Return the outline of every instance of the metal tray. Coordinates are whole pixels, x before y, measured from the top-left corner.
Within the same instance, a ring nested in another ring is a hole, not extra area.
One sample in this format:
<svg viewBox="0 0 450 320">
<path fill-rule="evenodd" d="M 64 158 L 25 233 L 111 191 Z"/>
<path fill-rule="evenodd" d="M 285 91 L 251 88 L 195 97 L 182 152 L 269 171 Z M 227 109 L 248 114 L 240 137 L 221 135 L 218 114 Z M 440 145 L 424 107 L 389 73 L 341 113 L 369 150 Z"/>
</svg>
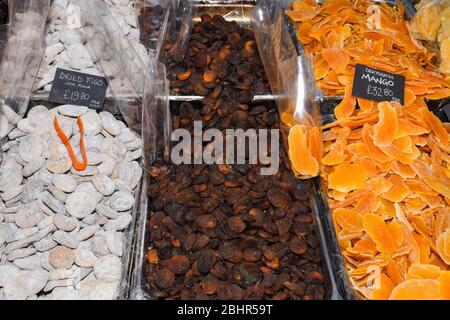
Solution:
<svg viewBox="0 0 450 320">
<path fill-rule="evenodd" d="M 311 196 L 311 209 L 316 225 L 316 233 L 321 243 L 322 255 L 323 271 L 327 278 L 329 292 L 325 298 L 335 300 L 349 299 L 348 286 L 341 278 L 342 268 L 340 263 L 342 259 L 337 241 L 332 240 L 337 238 L 333 236 L 334 230 L 330 221 L 330 217 L 326 208 L 326 203 L 320 196 L 319 187 L 315 180 Z M 145 252 L 151 245 L 149 233 L 146 229 L 148 216 L 151 212 L 143 212 L 137 224 L 136 247 L 138 251 L 135 256 L 134 261 L 134 270 L 131 278 L 130 291 L 130 299 L 153 299 L 147 295 L 146 289 L 144 263 L 146 257 Z M 214 4 L 207 4 L 203 1 L 198 1 L 198 12 L 193 19 L 194 23 L 202 13 L 219 14 L 225 16 L 227 20 L 234 20 L 245 26 L 250 22 L 250 16 L 257 1 L 247 1 L 242 5 L 242 1 L 214 1 Z M 193 101 L 198 100 L 202 97 L 182 96 L 171 97 L 171 105 L 177 101 Z M 258 97 L 258 102 L 262 102 L 273 103 L 276 97 L 272 95 L 262 97 Z M 321 220 L 326 219 L 326 224 Z"/>
</svg>

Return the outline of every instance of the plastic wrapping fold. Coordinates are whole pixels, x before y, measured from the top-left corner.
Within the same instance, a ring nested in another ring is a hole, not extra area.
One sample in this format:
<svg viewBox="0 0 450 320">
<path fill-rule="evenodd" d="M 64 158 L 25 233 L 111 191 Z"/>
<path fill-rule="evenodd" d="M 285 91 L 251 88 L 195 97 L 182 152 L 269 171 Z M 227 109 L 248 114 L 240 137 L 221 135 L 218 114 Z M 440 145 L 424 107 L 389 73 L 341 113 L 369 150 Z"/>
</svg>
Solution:
<svg viewBox="0 0 450 320">
<path fill-rule="evenodd" d="M 195 14 L 197 7 L 193 5 L 193 0 L 167 0 L 169 11 L 167 25 L 166 25 L 162 39 L 163 50 L 159 54 L 159 59 L 167 65 L 171 61 L 181 61 L 186 53 L 190 36 L 192 31 L 193 25 L 192 18 Z"/>
<path fill-rule="evenodd" d="M 49 0 L 16 0 L 9 3 L 9 9 L 10 13 L 9 24 L 0 26 L 0 49 L 1 53 L 0 76 L 0 97 L 1 101 L 0 134 L 0 139 L 3 140 L 15 126 L 22 117 L 26 111 L 33 84 L 41 61 L 44 53 L 45 25 L 45 21 L 49 7 Z"/>
<path fill-rule="evenodd" d="M 306 138 L 313 132 L 320 132 L 321 120 L 318 105 L 318 98 L 312 74 L 310 60 L 306 55 L 302 45 L 295 40 L 296 34 L 284 13 L 289 4 L 288 0 L 276 2 L 268 0 L 260 0 L 253 13 L 252 24 L 258 46 L 272 90 L 275 96 L 286 138 L 293 128 L 304 130 Z M 349 284 L 344 264 L 336 237 L 326 201 L 320 190 L 320 182 L 317 177 L 314 181 L 314 191 L 311 197 L 311 207 L 318 220 L 317 223 L 323 249 L 326 254 L 324 261 L 330 273 L 330 278 L 333 288 L 332 299 L 354 299 L 355 295 Z M 289 137 L 289 148 L 298 148 Z M 304 175 L 300 178 L 309 178 L 315 175 Z M 317 143 L 322 144 L 321 134 Z"/>
<path fill-rule="evenodd" d="M 168 159 L 170 150 L 171 122 L 171 118 L 169 106 L 169 83 L 166 78 L 166 69 L 163 63 L 155 61 L 149 64 L 149 79 L 150 83 L 146 86 L 144 94 L 143 123 L 143 128 L 142 137 L 145 142 L 146 162 L 146 168 L 149 169 L 152 162 L 159 158 L 163 158 Z"/>
<path fill-rule="evenodd" d="M 148 60 L 148 68 L 141 59 L 118 26 L 106 5 L 101 1 L 92 1 L 82 0 L 80 4 L 85 24 L 84 28 L 88 39 L 88 46 L 93 57 L 94 62 L 107 78 L 109 86 L 116 100 L 118 107 L 128 126 L 141 135 L 148 144 L 145 147 L 146 166 L 150 165 L 157 153 L 162 153 L 168 148 L 170 127 L 167 100 L 168 94 L 164 68 L 153 59 Z M 157 140 L 160 150 L 155 150 Z M 143 99 L 148 96 L 152 99 Z M 145 114 L 145 121 L 142 119 Z"/>
<path fill-rule="evenodd" d="M 167 27 L 170 14 L 169 2 L 164 0 L 137 0 L 134 5 L 140 31 L 140 42 L 146 47 L 149 52 L 150 56 L 157 60 L 159 56 L 163 42 L 163 36 Z"/>
<path fill-rule="evenodd" d="M 164 66 L 153 59 L 148 60 L 148 67 L 141 61 L 137 53 L 128 41 L 103 1 L 82 0 L 80 5 L 85 26 L 84 27 L 88 41 L 87 45 L 91 52 L 95 63 L 108 80 L 109 86 L 114 96 L 116 106 L 128 126 L 141 136 L 144 142 L 144 152 L 142 166 L 147 169 L 156 157 L 168 150 L 170 135 L 170 114 L 168 106 L 168 88 Z M 133 267 L 134 255 L 139 252 L 135 247 L 137 226 L 147 214 L 146 197 L 147 175 L 144 170 L 144 176 L 136 197 L 136 202 L 133 212 L 133 220 L 125 236 L 127 240 L 126 253 L 123 258 L 124 272 L 120 298 L 128 298 L 130 280 Z"/>
<path fill-rule="evenodd" d="M 438 50 L 438 54 L 440 61 L 440 72 L 446 75 L 447 78 L 450 82 L 450 0 L 421 0 L 416 6 L 417 12 L 411 21 L 411 29 L 412 35 L 418 39 L 429 41 L 436 43 Z"/>
<path fill-rule="evenodd" d="M 253 29 L 262 60 L 264 64 L 272 91 L 277 97 L 276 101 L 279 109 L 281 121 L 284 126 L 284 134 L 288 136 L 289 154 L 292 166 L 296 174 L 301 178 L 310 178 L 316 176 L 320 171 L 319 167 L 322 145 L 319 127 L 321 123 L 317 105 L 317 94 L 309 61 L 310 57 L 306 55 L 303 48 L 300 44 L 293 41 L 290 28 L 286 22 L 284 12 L 288 7 L 288 1 L 277 1 L 261 0 L 255 8 L 252 18 Z M 295 154 L 298 143 L 303 143 L 303 147 L 318 150 L 317 155 L 310 156 Z M 292 139 L 291 134 L 299 135 L 301 139 Z M 304 165 L 305 161 L 309 163 L 309 167 Z M 300 162 L 304 162 L 302 166 L 296 165 Z"/>
</svg>

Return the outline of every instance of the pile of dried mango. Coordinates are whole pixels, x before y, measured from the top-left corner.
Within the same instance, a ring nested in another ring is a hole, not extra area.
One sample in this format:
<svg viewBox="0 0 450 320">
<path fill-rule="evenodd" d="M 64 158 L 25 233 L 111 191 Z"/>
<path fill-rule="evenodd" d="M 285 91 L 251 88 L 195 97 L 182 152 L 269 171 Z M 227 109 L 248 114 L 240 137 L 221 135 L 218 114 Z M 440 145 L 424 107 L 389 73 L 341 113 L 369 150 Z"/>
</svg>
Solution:
<svg viewBox="0 0 450 320">
<path fill-rule="evenodd" d="M 336 112 L 336 117 L 341 118 L 352 115 L 356 103 L 349 94 L 353 79 L 356 63 L 362 64 L 406 77 L 406 87 L 410 90 L 409 94 L 422 98 L 439 99 L 450 95 L 450 82 L 437 72 L 438 68 L 432 63 L 435 53 L 429 53 L 425 47 L 411 36 L 408 23 L 404 18 L 404 9 L 399 1 L 397 8 L 381 2 L 376 5 L 372 2 L 367 0 L 352 1 L 348 0 L 325 0 L 321 6 L 313 0 L 305 0 L 292 3 L 292 9 L 286 13 L 295 24 L 298 30 L 298 37 L 305 47 L 306 52 L 313 55 L 314 67 L 314 74 L 318 87 L 327 95 L 345 95 L 345 100 Z M 373 107 L 373 104 L 363 103 L 362 108 Z"/>
<path fill-rule="evenodd" d="M 381 299 L 421 298 L 426 299 L 450 298 L 450 246 L 450 137 L 446 127 L 426 108 L 412 104 L 404 108 L 396 103 L 378 103 L 376 110 L 353 120 L 337 121 L 329 125 L 323 135 L 325 154 L 321 162 L 325 166 L 321 174 L 326 186 L 331 211 L 340 246 L 345 259 L 353 286 L 366 298 Z"/>
<path fill-rule="evenodd" d="M 381 29 L 370 29 L 366 23 L 368 7 L 374 3 L 367 1 L 329 0 L 319 6 L 312 0 L 293 3 L 293 10 L 286 12 L 299 28 L 298 35 L 308 51 L 314 54 L 316 83 L 320 89 L 331 95 L 344 94 L 344 98 L 335 110 L 336 121 L 323 127 L 323 146 L 317 142 L 318 129 L 297 125 L 289 128 L 289 153 L 294 170 L 301 175 L 313 176 L 321 172 L 338 239 L 352 285 L 361 297 L 372 299 L 450 299 L 450 126 L 442 123 L 427 107 L 424 99 L 441 99 L 450 96 L 450 85 L 431 62 L 432 56 L 421 44 L 410 36 L 401 5 L 397 10 L 381 3 Z M 356 63 L 406 76 L 405 105 L 394 102 L 375 102 L 352 97 L 352 82 Z"/>
</svg>

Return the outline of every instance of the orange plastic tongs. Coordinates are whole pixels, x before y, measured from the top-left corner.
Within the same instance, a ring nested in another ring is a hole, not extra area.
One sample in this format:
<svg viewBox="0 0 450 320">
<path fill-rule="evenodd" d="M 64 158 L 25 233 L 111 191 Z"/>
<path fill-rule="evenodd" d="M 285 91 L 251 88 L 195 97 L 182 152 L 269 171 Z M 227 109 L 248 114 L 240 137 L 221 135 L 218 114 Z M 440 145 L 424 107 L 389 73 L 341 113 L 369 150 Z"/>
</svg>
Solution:
<svg viewBox="0 0 450 320">
<path fill-rule="evenodd" d="M 87 167 L 87 157 L 84 144 L 84 130 L 83 123 L 81 117 L 77 117 L 77 122 L 80 132 L 80 149 L 82 157 L 83 162 L 78 162 L 71 145 L 70 141 L 61 129 L 58 123 L 57 116 L 54 119 L 54 127 L 60 138 L 66 147 L 66 148 L 71 159 L 73 165 L 76 170 L 80 171 L 84 171 Z"/>
</svg>

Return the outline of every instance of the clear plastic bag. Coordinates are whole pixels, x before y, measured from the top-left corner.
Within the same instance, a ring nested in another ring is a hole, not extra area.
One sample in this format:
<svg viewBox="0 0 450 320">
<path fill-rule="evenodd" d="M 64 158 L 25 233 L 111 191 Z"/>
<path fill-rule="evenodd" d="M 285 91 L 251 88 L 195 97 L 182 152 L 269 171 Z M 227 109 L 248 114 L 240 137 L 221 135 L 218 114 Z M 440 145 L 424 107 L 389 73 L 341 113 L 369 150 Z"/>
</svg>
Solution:
<svg viewBox="0 0 450 320">
<path fill-rule="evenodd" d="M 252 18 L 252 25 L 260 53 L 269 81 L 272 91 L 276 98 L 285 137 L 289 136 L 291 128 L 297 125 L 304 131 L 304 135 L 308 138 L 312 130 L 320 132 L 321 120 L 317 104 L 317 95 L 311 68 L 310 57 L 306 55 L 303 48 L 299 43 L 292 40 L 292 32 L 286 22 L 284 12 L 288 6 L 288 2 L 283 0 L 275 2 L 268 0 L 260 0 L 254 11 Z M 316 175 L 316 174 L 305 172 L 296 172 L 300 178 L 309 178 Z M 321 138 L 315 143 L 322 144 Z"/>
<path fill-rule="evenodd" d="M 23 116 L 26 111 L 33 84 L 37 74 L 38 68 L 44 54 L 45 22 L 49 7 L 50 0 L 15 0 L 9 2 L 9 23 L 0 27 L 1 62 L 0 67 L 0 96 L 1 100 L 0 135 L 2 140 L 5 138 Z"/>
<path fill-rule="evenodd" d="M 158 158 L 163 158 L 168 159 L 170 150 L 171 120 L 169 105 L 169 83 L 166 78 L 166 69 L 163 63 L 156 62 L 150 63 L 148 71 L 150 84 L 146 86 L 144 96 L 143 121 L 143 128 L 145 128 L 142 133 L 143 139 L 146 143 L 146 160 L 149 168 L 152 162 Z"/>
<path fill-rule="evenodd" d="M 150 55 L 156 59 L 158 59 L 161 49 L 163 41 L 163 36 L 167 27 L 169 17 L 170 13 L 168 1 L 162 0 L 137 0 L 134 6 L 140 31 L 140 41 L 148 50 Z"/>
<path fill-rule="evenodd" d="M 168 150 L 170 138 L 170 115 L 168 101 L 168 84 L 166 78 L 164 66 L 151 57 L 147 67 L 127 39 L 102 0 L 81 0 L 80 5 L 82 12 L 85 33 L 88 41 L 87 45 L 92 55 L 94 63 L 107 79 L 115 100 L 116 105 L 128 126 L 141 136 L 144 142 L 143 169 L 149 169 L 156 156 L 162 155 Z M 128 294 L 134 258 L 138 251 L 135 247 L 135 242 L 137 226 L 146 215 L 147 210 L 146 199 L 147 174 L 144 173 L 138 203 L 130 229 L 127 234 L 127 250 L 123 262 L 126 267 L 124 273 L 121 288 L 122 292 L 121 298 L 128 298 Z"/>
<path fill-rule="evenodd" d="M 140 60 L 139 56 L 120 29 L 105 4 L 101 1 L 90 1 L 84 0 L 79 2 L 82 9 L 85 26 L 84 27 L 87 36 L 89 48 L 96 64 L 106 77 L 119 109 L 129 127 L 141 134 L 145 143 L 145 165 L 149 167 L 158 154 L 163 154 L 168 149 L 170 137 L 170 116 L 168 106 L 168 86 L 165 73 L 165 68 L 151 57 L 147 69 L 146 64 Z"/>
<path fill-rule="evenodd" d="M 160 53 L 160 60 L 168 65 L 169 61 L 182 61 L 187 50 L 188 43 L 193 27 L 193 23 L 192 18 L 195 14 L 197 8 L 194 4 L 194 0 L 168 0 L 169 12 L 167 25 L 164 31 L 163 45 L 164 49 Z"/>
<path fill-rule="evenodd" d="M 412 36 L 418 39 L 436 43 L 439 52 L 438 55 L 440 59 L 440 66 L 439 71 L 446 75 L 448 81 L 450 81 L 450 0 L 421 0 L 416 6 L 417 12 L 410 22 Z"/>
</svg>

